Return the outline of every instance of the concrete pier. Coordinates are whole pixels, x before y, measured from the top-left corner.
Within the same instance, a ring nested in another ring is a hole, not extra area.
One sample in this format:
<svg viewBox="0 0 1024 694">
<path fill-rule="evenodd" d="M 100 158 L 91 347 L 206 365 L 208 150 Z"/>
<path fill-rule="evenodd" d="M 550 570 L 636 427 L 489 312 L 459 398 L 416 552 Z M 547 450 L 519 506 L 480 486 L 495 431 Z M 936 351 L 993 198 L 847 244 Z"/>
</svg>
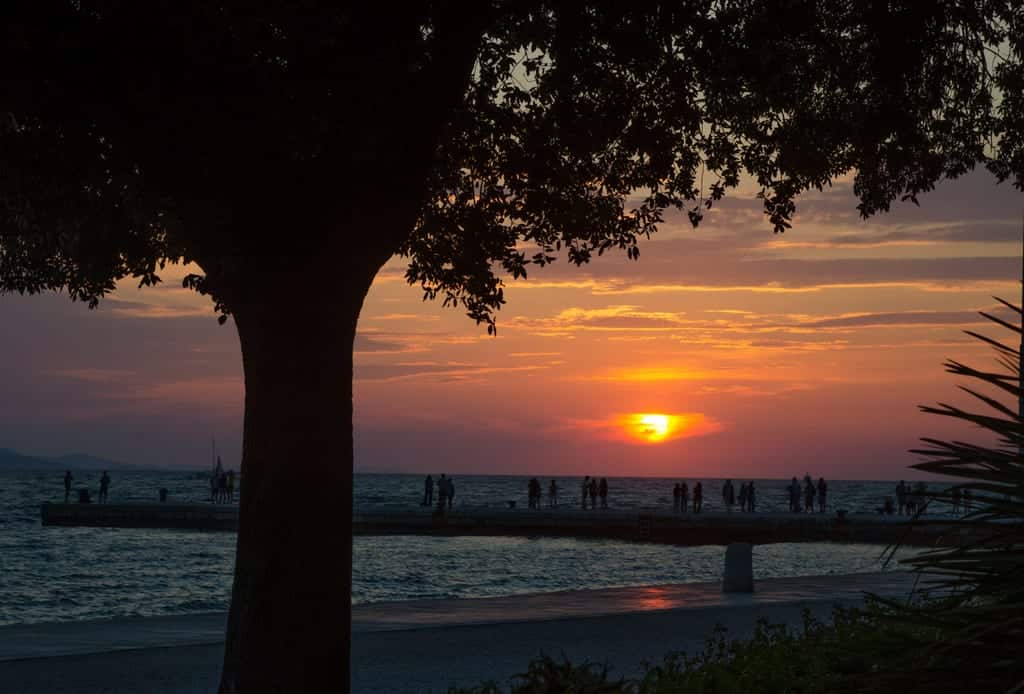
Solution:
<svg viewBox="0 0 1024 694">
<path fill-rule="evenodd" d="M 41 518 L 43 526 L 76 526 L 142 528 L 193 529 L 211 530 L 236 530 L 238 523 L 238 507 L 228 505 L 164 503 L 104 504 L 77 504 L 43 503 L 41 507 Z"/>
<path fill-rule="evenodd" d="M 754 544 L 836 541 L 874 543 L 900 542 L 907 545 L 954 545 L 977 536 L 938 517 L 911 527 L 905 518 L 870 514 L 810 514 L 717 512 L 675 514 L 651 509 L 586 511 L 578 509 L 525 510 L 527 509 L 462 508 L 442 513 L 426 509 L 357 509 L 353 516 L 353 531 L 355 535 L 539 536 L 597 538 L 681 545 L 725 545 L 738 542 Z M 150 503 L 130 504 L 66 504 L 44 503 L 41 509 L 42 525 L 220 530 L 237 530 L 239 507 L 231 505 Z"/>
</svg>

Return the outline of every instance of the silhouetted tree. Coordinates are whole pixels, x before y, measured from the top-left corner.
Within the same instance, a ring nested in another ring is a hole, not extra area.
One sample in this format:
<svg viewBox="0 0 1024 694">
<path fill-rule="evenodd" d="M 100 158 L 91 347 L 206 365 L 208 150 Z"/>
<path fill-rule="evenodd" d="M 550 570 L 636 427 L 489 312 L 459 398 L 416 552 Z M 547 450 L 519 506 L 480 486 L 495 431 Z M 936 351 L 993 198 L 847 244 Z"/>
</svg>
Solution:
<svg viewBox="0 0 1024 694">
<path fill-rule="evenodd" d="M 352 489 L 352 345 L 360 308 L 377 270 L 397 252 L 409 259 L 407 279 L 492 328 L 505 277 L 518 278 L 562 253 L 576 265 L 615 247 L 634 259 L 668 208 L 686 209 L 693 223 L 747 172 L 760 187 L 766 213 L 778 232 L 789 226 L 796 194 L 851 171 L 865 217 L 984 162 L 999 178 L 1024 186 L 1022 16 L 1015 1 L 815 2 L 808 0 L 692 0 L 672 3 L 504 2 L 421 2 L 401 10 L 386 3 L 354 3 L 342 9 L 310 3 L 89 0 L 7 0 L 0 10 L 0 288 L 24 293 L 63 289 L 92 306 L 123 277 L 153 285 L 167 261 L 193 261 L 203 270 L 184 284 L 210 296 L 222 318 L 233 315 L 240 340 L 246 386 L 241 523 L 221 691 L 309 691 L 320 682 L 348 683 Z"/>
</svg>

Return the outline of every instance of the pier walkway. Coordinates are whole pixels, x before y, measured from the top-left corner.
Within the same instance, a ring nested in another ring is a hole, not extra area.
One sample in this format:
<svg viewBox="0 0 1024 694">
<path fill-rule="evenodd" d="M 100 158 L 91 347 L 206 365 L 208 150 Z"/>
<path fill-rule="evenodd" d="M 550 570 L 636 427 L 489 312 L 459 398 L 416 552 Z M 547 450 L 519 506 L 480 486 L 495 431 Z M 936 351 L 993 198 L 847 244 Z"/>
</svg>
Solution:
<svg viewBox="0 0 1024 694">
<path fill-rule="evenodd" d="M 911 527 L 906 517 L 835 512 L 823 514 L 753 513 L 731 512 L 679 513 L 658 509 L 609 510 L 553 509 L 536 510 L 462 507 L 447 512 L 415 508 L 355 510 L 352 527 L 355 535 L 540 536 L 597 538 L 693 546 L 745 542 L 755 544 L 834 541 L 876 543 L 900 542 L 907 545 L 954 545 L 976 537 L 967 528 L 955 527 L 948 518 L 936 516 Z M 131 527 L 224 530 L 237 530 L 239 507 L 232 505 L 155 503 L 133 504 L 66 504 L 44 503 L 41 508 L 42 525 L 60 526 Z"/>
</svg>

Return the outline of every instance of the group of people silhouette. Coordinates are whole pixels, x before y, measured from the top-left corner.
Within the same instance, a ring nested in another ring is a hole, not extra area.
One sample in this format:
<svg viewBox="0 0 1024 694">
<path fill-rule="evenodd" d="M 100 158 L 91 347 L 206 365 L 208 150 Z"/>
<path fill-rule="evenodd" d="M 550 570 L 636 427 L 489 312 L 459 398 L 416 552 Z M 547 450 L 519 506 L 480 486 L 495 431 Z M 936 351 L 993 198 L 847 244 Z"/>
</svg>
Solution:
<svg viewBox="0 0 1024 694">
<path fill-rule="evenodd" d="M 908 484 L 901 480 L 895 488 L 895 495 L 896 501 L 895 508 L 891 508 L 892 502 L 890 498 L 886 498 L 885 512 L 891 514 L 895 512 L 900 515 L 914 515 L 925 511 L 927 496 L 927 485 L 923 482 L 918 482 L 913 485 Z M 971 500 L 969 490 L 965 490 L 962 495 L 959 488 L 954 488 L 951 493 L 954 513 L 961 512 L 962 505 L 969 506 Z"/>
<path fill-rule="evenodd" d="M 690 490 L 686 482 L 676 483 L 673 489 L 673 510 L 676 512 L 686 512 L 689 507 Z M 693 491 L 693 505 L 692 509 L 694 513 L 702 512 L 703 500 L 703 487 L 701 482 L 697 482 L 694 486 Z"/>
<path fill-rule="evenodd" d="M 973 504 L 973 497 L 970 489 L 962 489 L 959 487 L 954 487 L 951 491 L 952 511 L 956 514 L 966 513 L 971 511 Z M 923 496 L 927 492 L 924 488 L 924 483 L 919 483 L 922 488 L 919 494 Z"/>
<path fill-rule="evenodd" d="M 753 481 L 741 484 L 738 497 L 731 479 L 727 479 L 723 485 L 722 490 L 723 503 L 728 512 L 732 510 L 738 499 L 740 510 L 746 512 L 752 512 L 756 511 L 756 492 Z"/>
<path fill-rule="evenodd" d="M 821 476 L 815 483 L 808 473 L 801 482 L 794 476 L 785 489 L 789 504 L 789 511 L 794 513 L 825 512 L 828 507 L 828 484 Z M 908 515 L 923 512 L 927 493 L 926 485 L 921 481 L 912 486 L 901 480 L 896 489 L 895 504 L 892 497 L 886 497 L 884 506 L 877 510 L 882 513 Z M 722 501 L 725 509 L 730 512 L 738 504 L 741 511 L 754 513 L 757 509 L 757 492 L 753 481 L 741 483 L 737 492 L 731 479 L 727 479 L 722 486 Z M 431 507 L 435 502 L 435 485 L 438 509 L 451 509 L 454 503 L 455 489 L 454 481 L 443 473 L 436 481 L 429 473 L 425 478 L 422 506 Z M 686 481 L 675 483 L 672 493 L 674 512 L 703 512 L 704 491 L 702 482 L 696 482 L 691 489 Z M 586 509 L 608 508 L 608 483 L 606 478 L 586 476 L 581 483 L 580 494 L 581 508 Z M 216 483 L 211 482 L 211 493 L 216 501 L 234 501 L 234 471 L 223 472 L 218 457 Z M 539 509 L 543 506 L 544 485 L 534 476 L 527 483 L 529 509 Z M 955 488 L 950 492 L 954 513 L 969 511 L 972 501 L 970 491 Z M 547 485 L 547 507 L 558 508 L 560 486 L 554 478 Z M 106 501 L 110 477 L 104 472 L 100 482 L 100 502 Z M 69 470 L 65 476 L 65 502 L 70 495 L 72 475 Z M 515 501 L 510 500 L 509 507 L 514 509 Z"/>
<path fill-rule="evenodd" d="M 455 493 L 455 486 L 453 480 L 442 473 L 436 484 L 437 488 L 438 506 L 438 510 L 451 509 L 453 505 Z M 435 482 L 432 475 L 428 474 L 424 482 L 424 494 L 421 506 L 433 506 L 434 500 Z"/>
<path fill-rule="evenodd" d="M 815 512 L 815 500 L 817 500 L 817 509 L 819 513 L 826 512 L 828 485 L 821 477 L 815 485 L 810 475 L 806 474 L 803 480 L 803 486 L 794 475 L 787 488 L 789 499 L 789 511 L 794 512 Z"/>
<path fill-rule="evenodd" d="M 601 478 L 599 482 L 596 477 L 586 476 L 581 484 L 581 508 L 588 509 L 588 499 L 590 509 L 597 509 L 598 499 L 600 499 L 600 508 L 607 509 L 608 485 L 606 478 Z"/>
<path fill-rule="evenodd" d="M 534 509 L 540 509 L 542 502 L 542 486 L 537 478 L 531 478 L 528 483 L 528 507 Z M 549 484 L 548 491 L 548 505 L 553 508 L 558 506 L 558 494 L 559 488 L 555 479 L 552 479 Z"/>
<path fill-rule="evenodd" d="M 211 477 L 210 481 L 211 503 L 234 503 L 235 482 L 236 476 L 233 470 L 224 471 L 220 456 L 218 456 L 215 469 Z"/>
<path fill-rule="evenodd" d="M 99 486 L 98 503 L 106 503 L 108 499 L 109 488 L 111 479 L 107 471 L 103 471 L 99 481 Z M 64 486 L 64 503 L 68 503 L 71 495 L 72 485 L 74 478 L 70 470 L 66 470 L 63 480 Z M 82 487 L 78 489 L 78 503 L 91 503 L 91 497 L 87 487 Z"/>
<path fill-rule="evenodd" d="M 599 507 L 604 509 L 608 508 L 608 484 L 606 478 L 600 478 L 586 476 L 581 484 L 581 506 L 584 510 L 588 508 L 595 509 Z M 532 509 L 539 509 L 542 505 L 543 486 L 537 478 L 531 478 L 528 483 L 528 507 Z M 555 479 L 550 479 L 547 492 L 548 498 L 548 506 L 554 508 L 558 506 L 559 485 Z"/>
</svg>

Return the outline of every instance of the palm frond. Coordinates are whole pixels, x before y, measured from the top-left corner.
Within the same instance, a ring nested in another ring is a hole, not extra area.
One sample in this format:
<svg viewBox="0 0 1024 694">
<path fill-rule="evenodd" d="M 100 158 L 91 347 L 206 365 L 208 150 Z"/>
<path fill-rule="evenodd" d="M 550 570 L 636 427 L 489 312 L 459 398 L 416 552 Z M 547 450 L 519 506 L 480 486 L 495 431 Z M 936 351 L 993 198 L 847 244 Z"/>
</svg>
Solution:
<svg viewBox="0 0 1024 694">
<path fill-rule="evenodd" d="M 923 447 L 910 451 L 924 459 L 910 467 L 957 480 L 946 489 L 927 491 L 928 504 L 950 508 L 969 499 L 970 507 L 954 520 L 923 519 L 919 514 L 912 519 L 911 527 L 942 523 L 959 533 L 959 545 L 935 548 L 900 561 L 919 576 L 915 589 L 941 598 L 921 605 L 884 600 L 899 620 L 941 630 L 946 635 L 933 658 L 991 639 L 994 635 L 1020 633 L 1024 612 L 1024 421 L 1022 417 L 1021 350 L 972 330 L 965 333 L 994 349 L 1000 370 L 981 370 L 951 359 L 944 364 L 947 373 L 973 381 L 973 385 L 958 387 L 988 409 L 978 413 L 946 403 L 920 407 L 921 412 L 952 418 L 974 425 L 996 438 L 995 446 L 922 437 Z M 1019 336 L 1022 327 L 982 311 L 981 316 Z M 1018 316 L 1024 315 L 1019 307 L 996 296 L 998 302 Z M 1024 650 L 1015 656 L 1015 667 L 1024 667 Z M 886 548 L 890 559 L 899 543 Z"/>
</svg>

